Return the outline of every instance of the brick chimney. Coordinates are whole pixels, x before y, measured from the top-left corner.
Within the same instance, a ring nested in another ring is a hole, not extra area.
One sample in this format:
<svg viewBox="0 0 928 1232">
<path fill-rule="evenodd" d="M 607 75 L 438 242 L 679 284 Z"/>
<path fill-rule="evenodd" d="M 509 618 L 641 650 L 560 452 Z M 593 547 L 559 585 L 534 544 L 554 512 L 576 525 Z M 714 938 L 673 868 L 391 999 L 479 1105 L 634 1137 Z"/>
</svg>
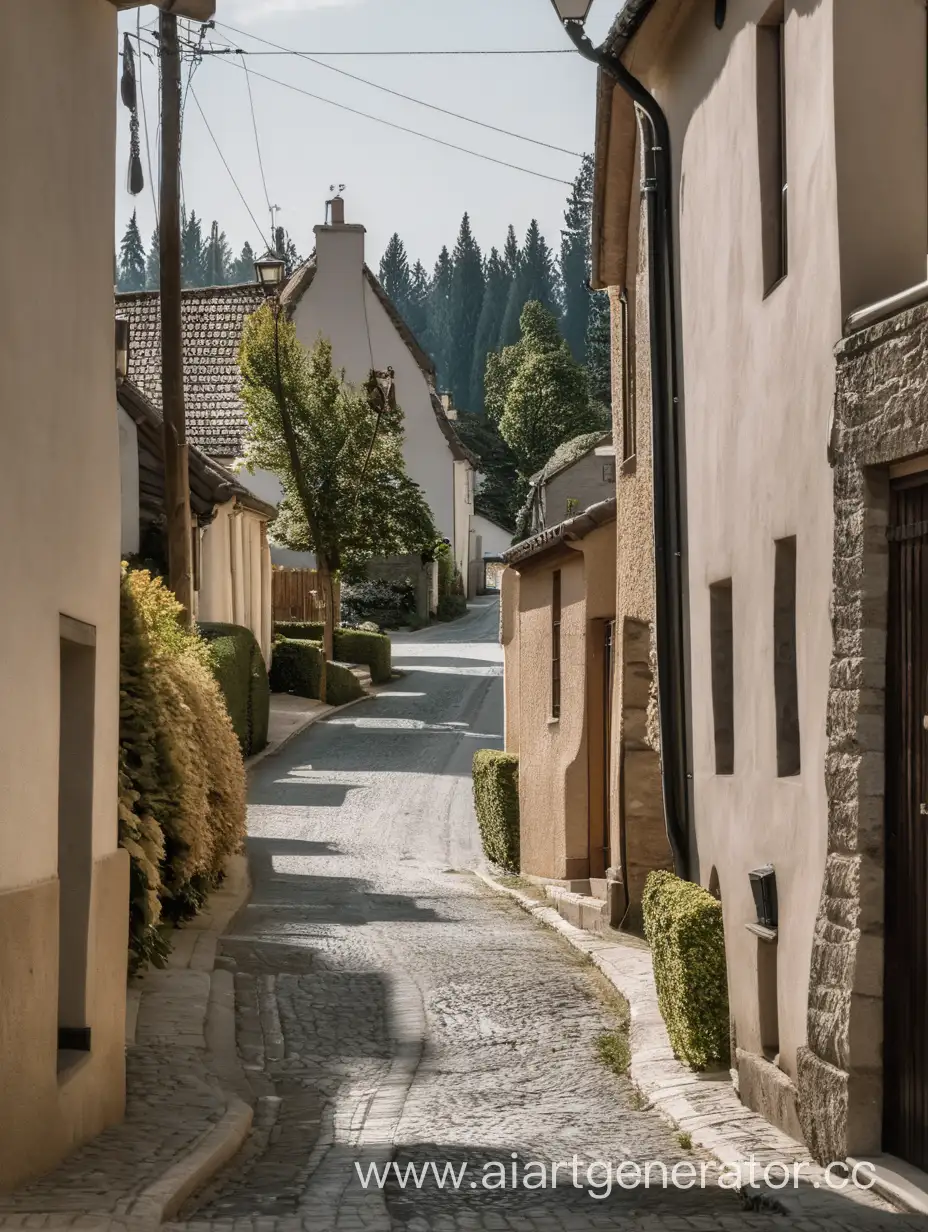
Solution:
<svg viewBox="0 0 928 1232">
<path fill-rule="evenodd" d="M 345 215 L 344 200 L 339 194 L 329 202 L 330 210 L 330 221 L 332 226 L 340 226 L 345 225 Z"/>
</svg>

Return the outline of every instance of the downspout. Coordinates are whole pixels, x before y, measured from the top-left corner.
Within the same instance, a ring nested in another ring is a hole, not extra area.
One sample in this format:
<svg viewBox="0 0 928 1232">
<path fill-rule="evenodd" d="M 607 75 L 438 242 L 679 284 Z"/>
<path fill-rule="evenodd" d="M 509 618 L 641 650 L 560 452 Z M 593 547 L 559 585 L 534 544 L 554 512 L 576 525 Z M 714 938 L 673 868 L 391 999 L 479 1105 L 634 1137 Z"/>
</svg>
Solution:
<svg viewBox="0 0 928 1232">
<path fill-rule="evenodd" d="M 639 80 L 632 75 L 618 57 L 594 47 L 578 21 L 566 21 L 564 27 L 580 53 L 614 79 L 646 117 L 651 139 L 646 154 L 642 191 L 646 199 L 650 318 L 650 358 L 651 362 L 656 636 L 657 645 L 662 787 L 666 829 L 677 875 L 689 876 L 689 793 L 684 614 L 682 492 L 678 415 L 679 397 L 673 235 L 671 204 L 672 171 L 669 124 L 660 105 Z"/>
</svg>

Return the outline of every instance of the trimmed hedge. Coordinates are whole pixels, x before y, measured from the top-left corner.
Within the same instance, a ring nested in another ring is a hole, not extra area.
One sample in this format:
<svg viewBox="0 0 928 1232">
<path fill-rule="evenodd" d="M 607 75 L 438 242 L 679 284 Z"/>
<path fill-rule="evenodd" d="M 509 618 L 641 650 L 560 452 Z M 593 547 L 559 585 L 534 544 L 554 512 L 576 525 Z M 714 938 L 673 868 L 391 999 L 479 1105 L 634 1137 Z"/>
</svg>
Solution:
<svg viewBox="0 0 928 1232">
<path fill-rule="evenodd" d="M 280 638 L 275 643 L 269 686 L 276 693 L 287 693 L 309 698 L 318 698 L 320 694 L 322 658 L 322 649 L 319 643 L 303 639 Z M 364 691 L 357 677 L 343 664 L 329 662 L 326 666 L 327 705 L 340 705 L 362 696 Z"/>
<path fill-rule="evenodd" d="M 644 928 L 651 951 L 658 1001 L 675 1054 L 697 1071 L 715 1064 L 728 1064 L 730 1056 L 729 1012 L 725 947 L 721 903 L 701 887 L 662 870 L 649 873 L 643 896 Z"/>
<path fill-rule="evenodd" d="M 484 749 L 476 751 L 473 764 L 474 801 L 483 848 L 488 859 L 497 866 L 512 872 L 518 872 L 520 867 L 520 824 L 518 774 L 519 760 L 517 756 L 496 750 Z"/>
<path fill-rule="evenodd" d="M 243 626 L 218 622 L 199 624 L 198 629 L 203 639 L 209 643 L 212 669 L 224 697 L 244 757 L 249 757 L 261 751 L 267 744 L 269 720 L 270 692 L 267 669 L 259 646 L 251 630 Z"/>
<path fill-rule="evenodd" d="M 318 698 L 320 693 L 322 658 L 321 646 L 316 642 L 305 639 L 280 638 L 275 642 L 270 673 L 270 688 L 275 693 L 286 693 L 309 698 Z"/>
<path fill-rule="evenodd" d="M 362 664 L 369 667 L 373 683 L 386 683 L 392 676 L 391 643 L 388 636 L 381 634 L 339 627 L 334 630 L 334 657 L 339 663 Z M 275 633 L 287 639 L 321 642 L 323 635 L 323 627 L 321 623 L 280 622 L 275 625 Z"/>
</svg>

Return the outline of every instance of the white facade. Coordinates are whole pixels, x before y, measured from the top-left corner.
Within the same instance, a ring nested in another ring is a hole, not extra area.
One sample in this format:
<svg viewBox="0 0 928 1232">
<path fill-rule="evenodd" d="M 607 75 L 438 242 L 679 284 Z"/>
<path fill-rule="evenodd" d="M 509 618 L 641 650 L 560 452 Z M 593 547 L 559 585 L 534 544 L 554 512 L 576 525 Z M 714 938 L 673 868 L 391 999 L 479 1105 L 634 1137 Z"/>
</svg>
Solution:
<svg viewBox="0 0 928 1232">
<path fill-rule="evenodd" d="M 500 556 L 512 546 L 513 534 L 509 531 L 479 513 L 475 513 L 472 520 L 472 530 L 474 534 L 480 541 L 480 557 L 491 557 Z"/>
</svg>

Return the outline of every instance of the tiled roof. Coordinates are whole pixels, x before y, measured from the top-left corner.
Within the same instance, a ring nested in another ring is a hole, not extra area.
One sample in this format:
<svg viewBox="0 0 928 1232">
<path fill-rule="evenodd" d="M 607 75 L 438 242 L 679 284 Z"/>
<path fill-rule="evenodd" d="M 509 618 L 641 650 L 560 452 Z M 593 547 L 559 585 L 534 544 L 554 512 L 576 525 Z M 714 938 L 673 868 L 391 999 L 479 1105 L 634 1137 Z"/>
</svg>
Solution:
<svg viewBox="0 0 928 1232">
<path fill-rule="evenodd" d="M 184 378 L 188 435 L 191 442 L 213 456 L 236 457 L 241 454 L 246 419 L 240 397 L 241 381 L 237 358 L 245 318 L 264 303 L 263 293 L 257 283 L 244 285 L 184 290 L 182 297 L 182 312 L 184 343 Z M 130 319 L 130 378 L 156 406 L 161 406 L 160 298 L 158 292 L 121 293 L 116 296 L 116 312 Z"/>
<path fill-rule="evenodd" d="M 555 526 L 544 530 L 510 548 L 502 557 L 504 562 L 517 570 L 527 561 L 532 561 L 564 544 L 579 541 L 594 530 L 615 521 L 617 503 L 614 497 L 593 505 Z"/>
</svg>

